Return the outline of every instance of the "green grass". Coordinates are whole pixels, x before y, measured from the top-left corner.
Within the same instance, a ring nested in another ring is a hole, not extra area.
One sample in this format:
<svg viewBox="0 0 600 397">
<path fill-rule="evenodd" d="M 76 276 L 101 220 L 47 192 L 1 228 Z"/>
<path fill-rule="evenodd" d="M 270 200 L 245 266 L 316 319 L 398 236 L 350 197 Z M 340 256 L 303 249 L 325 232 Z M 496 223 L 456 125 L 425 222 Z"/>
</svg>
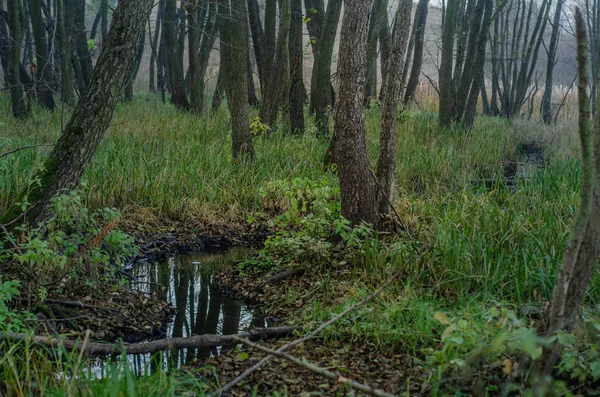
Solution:
<svg viewBox="0 0 600 397">
<path fill-rule="evenodd" d="M 357 298 L 366 296 L 395 270 L 405 271 L 400 283 L 325 334 L 330 340 L 375 341 L 381 348 L 418 355 L 423 348 L 439 343 L 440 326 L 432 316 L 437 311 L 479 318 L 487 309 L 500 305 L 516 308 L 531 303 L 542 306 L 551 296 L 555 276 L 576 209 L 581 176 L 575 124 L 546 127 L 534 122 L 512 122 L 499 118 L 479 117 L 471 132 L 456 128 L 440 132 L 435 113 L 408 111 L 408 120 L 399 127 L 396 206 L 416 241 L 405 239 L 372 246 L 362 267 L 356 268 L 352 283 Z M 323 170 L 322 161 L 328 142 L 317 138 L 310 124 L 304 137 L 289 137 L 280 132 L 255 139 L 256 161 L 248 167 L 231 161 L 228 116 L 226 109 L 203 119 L 177 112 L 172 106 L 159 104 L 154 97 L 140 97 L 132 104 L 120 106 L 105 139 L 85 175 L 83 189 L 90 207 L 118 207 L 128 219 L 143 223 L 178 221 L 187 223 L 223 226 L 244 223 L 248 217 L 264 209 L 257 190 L 271 180 L 292 178 L 327 179 L 336 184 L 336 176 Z M 60 113 L 48 114 L 37 108 L 29 122 L 17 122 L 10 116 L 6 98 L 0 98 L 0 122 L 9 128 L 0 128 L 0 153 L 24 145 L 55 142 L 61 127 Z M 5 210 L 49 148 L 28 149 L 0 160 L 0 211 Z M 547 166 L 534 174 L 532 178 L 519 180 L 515 188 L 508 187 L 502 179 L 506 163 L 519 161 L 517 152 L 520 142 L 537 141 L 544 147 Z M 366 111 L 367 143 L 374 166 L 378 147 L 379 112 L 376 108 Z M 316 302 L 313 307 L 303 309 L 303 322 L 320 322 L 329 317 L 333 309 Z M 597 303 L 600 280 L 595 277 L 588 291 L 587 303 Z M 166 387 L 160 373 L 147 384 Z M 10 376 L 10 368 L 5 357 L 0 377 Z M 129 388 L 126 375 L 115 388 Z M 477 181 L 495 180 L 491 190 Z M 330 288 L 330 282 L 323 280 L 323 288 Z"/>
<path fill-rule="evenodd" d="M 34 348 L 26 342 L 13 343 L 1 342 L 0 349 L 4 353 L 0 360 L 0 394 L 7 396 L 31 396 L 35 395 L 76 396 L 179 396 L 193 389 L 197 396 L 205 396 L 204 392 L 214 379 L 206 380 L 199 377 L 197 373 L 185 371 L 169 372 L 158 365 L 151 373 L 150 368 L 144 369 L 136 368 L 134 364 L 126 359 L 100 362 L 96 365 L 88 366 L 85 357 L 80 356 L 78 351 L 70 352 L 63 350 L 47 350 L 43 348 Z"/>
</svg>

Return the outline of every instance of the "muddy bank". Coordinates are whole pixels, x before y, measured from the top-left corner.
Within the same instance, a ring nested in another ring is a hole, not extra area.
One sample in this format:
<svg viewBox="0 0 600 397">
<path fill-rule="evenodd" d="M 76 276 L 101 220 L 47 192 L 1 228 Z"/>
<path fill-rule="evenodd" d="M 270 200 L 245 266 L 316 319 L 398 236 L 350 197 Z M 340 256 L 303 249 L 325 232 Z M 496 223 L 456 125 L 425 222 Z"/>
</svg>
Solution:
<svg viewBox="0 0 600 397">
<path fill-rule="evenodd" d="M 208 234 L 196 232 L 184 229 L 170 232 L 150 232 L 128 231 L 134 236 L 135 242 L 140 248 L 140 252 L 129 261 L 127 268 L 131 268 L 138 262 L 153 262 L 160 261 L 178 254 L 187 253 L 197 253 L 211 251 L 225 251 L 233 247 L 244 246 L 256 248 L 262 247 L 263 243 L 272 232 L 265 227 L 255 227 L 246 232 L 225 229 L 215 233 Z"/>
</svg>

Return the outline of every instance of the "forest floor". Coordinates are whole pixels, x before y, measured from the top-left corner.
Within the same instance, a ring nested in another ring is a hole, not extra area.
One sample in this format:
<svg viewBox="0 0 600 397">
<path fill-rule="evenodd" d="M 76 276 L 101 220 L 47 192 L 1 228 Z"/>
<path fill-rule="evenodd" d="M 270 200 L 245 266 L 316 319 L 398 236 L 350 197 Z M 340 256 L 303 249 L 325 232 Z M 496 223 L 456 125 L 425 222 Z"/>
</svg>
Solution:
<svg viewBox="0 0 600 397">
<path fill-rule="evenodd" d="M 350 229 L 339 218 L 339 195 L 336 175 L 321 165 L 328 142 L 319 138 L 310 123 L 304 136 L 288 137 L 281 131 L 254 138 L 257 159 L 249 166 L 232 162 L 227 112 L 223 110 L 203 119 L 181 114 L 149 97 L 141 97 L 132 104 L 120 106 L 102 145 L 83 178 L 80 194 L 85 206 L 94 209 L 113 207 L 121 212 L 120 228 L 136 235 L 148 261 L 181 252 L 268 241 L 255 256 L 221 269 L 218 282 L 235 294 L 263 304 L 262 310 L 279 324 L 298 325 L 308 332 L 373 292 L 395 274 L 399 277 L 383 292 L 324 330 L 321 336 L 295 348 L 291 353 L 346 376 L 395 393 L 407 395 L 491 395 L 505 391 L 523 395 L 538 379 L 524 357 L 534 361 L 544 341 L 534 332 L 550 295 L 578 200 L 580 177 L 578 141 L 573 121 L 546 128 L 537 122 L 480 117 L 471 132 L 456 128 L 439 132 L 435 113 L 409 109 L 398 133 L 396 214 L 406 229 L 376 233 L 365 228 Z M 136 377 L 124 369 L 111 371 L 101 379 L 82 372 L 81 395 L 103 394 L 110 387 L 130 395 L 178 395 L 193 388 L 197 394 L 218 388 L 258 360 L 263 354 L 244 347 L 201 362 L 190 362 L 179 371 L 154 371 L 153 375 Z M 29 179 L 60 132 L 61 116 L 36 109 L 31 120 L 17 123 L 8 114 L 8 106 L 1 106 L 0 153 L 28 145 L 43 145 L 0 158 L 0 211 L 4 210 Z M 558 395 L 589 394 L 597 386 L 598 334 L 590 331 L 598 325 L 597 301 L 600 279 L 595 277 L 588 291 L 585 323 L 568 348 L 554 387 Z M 344 395 L 345 387 L 281 360 L 274 360 L 232 392 L 236 395 Z M 366 110 L 367 144 L 374 165 L 377 157 L 379 108 Z M 0 362 L 0 373 L 15 390 L 27 390 L 26 381 L 15 375 L 12 354 Z M 72 386 L 43 379 L 47 394 L 60 393 Z M 295 276 L 260 287 L 270 276 L 302 268 Z M 287 342 L 280 340 L 260 343 L 275 348 Z M 68 368 L 81 368 L 75 356 Z"/>
</svg>

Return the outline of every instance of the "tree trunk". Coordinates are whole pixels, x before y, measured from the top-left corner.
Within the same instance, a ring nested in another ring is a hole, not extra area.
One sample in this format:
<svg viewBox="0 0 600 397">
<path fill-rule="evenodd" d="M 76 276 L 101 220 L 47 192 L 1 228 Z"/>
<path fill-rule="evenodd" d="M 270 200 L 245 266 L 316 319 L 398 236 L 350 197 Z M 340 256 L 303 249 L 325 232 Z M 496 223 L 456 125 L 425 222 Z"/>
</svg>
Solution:
<svg viewBox="0 0 600 397">
<path fill-rule="evenodd" d="M 373 8 L 369 28 L 369 32 L 367 48 L 367 72 L 365 93 L 365 106 L 368 106 L 371 99 L 377 98 L 377 71 L 378 45 L 377 45 L 384 16 L 387 16 L 387 0 L 375 0 L 373 3 Z"/>
<path fill-rule="evenodd" d="M 177 0 L 166 0 L 164 16 L 164 29 L 166 49 L 165 49 L 168 66 L 168 72 L 170 80 L 171 94 L 171 102 L 179 109 L 188 111 L 190 107 L 185 90 L 184 84 L 183 67 L 183 59 L 179 56 L 177 34 L 178 19 L 177 14 Z"/>
<path fill-rule="evenodd" d="M 542 116 L 542 120 L 549 125 L 552 121 L 553 117 L 552 112 L 552 101 L 553 79 L 553 72 L 556 61 L 556 57 L 558 45 L 559 36 L 561 28 L 560 23 L 563 5 L 565 0 L 558 0 L 555 11 L 549 48 L 548 49 L 548 55 L 546 71 L 546 77 L 544 94 L 543 94 L 541 110 Z"/>
<path fill-rule="evenodd" d="M 290 68 L 291 72 L 290 105 L 290 125 L 292 134 L 301 134 L 304 130 L 304 99 L 303 62 L 303 52 L 302 33 L 303 29 L 302 6 L 301 0 L 292 0 L 292 8 L 290 37 L 289 41 L 290 47 Z"/>
<path fill-rule="evenodd" d="M 281 14 L 279 34 L 277 38 L 277 42 L 275 56 L 271 67 L 266 75 L 271 77 L 266 85 L 266 90 L 263 95 L 260 112 L 260 117 L 263 123 L 267 125 L 273 131 L 276 127 L 278 112 L 281 105 L 285 106 L 288 100 L 283 97 L 284 93 L 287 98 L 289 98 L 289 77 L 287 72 L 289 64 L 288 45 L 290 22 L 289 14 L 285 9 L 289 10 L 289 0 L 284 0 L 284 7 L 281 7 Z"/>
<path fill-rule="evenodd" d="M 396 138 L 398 119 L 398 108 L 401 101 L 402 83 L 401 79 L 396 77 L 402 75 L 407 44 L 409 37 L 412 0 L 402 0 L 398 7 L 396 17 L 396 27 L 394 31 L 393 43 L 386 73 L 391 77 L 385 81 L 382 88 L 383 100 L 381 113 L 380 154 L 377 167 L 377 176 L 381 191 L 378 192 L 378 202 L 379 214 L 388 215 L 392 209 L 390 205 L 393 201 L 394 191 L 394 181 L 396 161 Z"/>
<path fill-rule="evenodd" d="M 331 101 L 331 64 L 333 52 L 342 6 L 342 0 L 331 0 L 328 4 L 324 22 L 321 32 L 321 36 L 317 40 L 317 53 L 311 79 L 310 106 L 310 113 L 316 113 L 316 125 L 322 135 L 329 135 L 329 116 L 328 109 L 334 105 Z"/>
<path fill-rule="evenodd" d="M 454 38 L 456 19 L 458 4 L 458 0 L 447 0 L 443 26 L 442 40 L 441 59 L 439 77 L 439 90 L 440 94 L 439 103 L 439 123 L 442 128 L 450 125 L 452 121 L 453 108 L 454 104 L 454 86 L 452 74 L 453 70 L 454 44 Z"/>
<path fill-rule="evenodd" d="M 548 337 L 554 336 L 557 331 L 569 331 L 576 325 L 582 299 L 597 266 L 600 244 L 600 118 L 596 117 L 594 127 L 591 126 L 591 111 L 587 87 L 589 83 L 587 34 L 584 21 L 579 10 L 575 13 L 578 55 L 579 96 L 579 130 L 582 148 L 582 166 L 583 174 L 580 203 L 569 241 L 565 250 L 561 269 L 557 277 L 549 311 L 549 319 L 546 331 Z M 561 346 L 556 342 L 545 350 L 545 373 L 551 373 L 562 352 Z"/>
<path fill-rule="evenodd" d="M 315 61 L 318 56 L 318 41 L 321 37 L 321 32 L 324 24 L 325 16 L 325 6 L 323 0 L 304 0 L 305 8 L 305 18 L 307 18 L 306 25 L 313 54 Z"/>
<path fill-rule="evenodd" d="M 63 8 L 63 0 L 56 0 L 58 35 L 60 59 L 61 83 L 61 98 L 62 102 L 70 106 L 75 106 L 74 89 L 71 73 L 70 54 L 71 51 L 69 43 L 67 39 L 65 23 L 66 17 Z"/>
<path fill-rule="evenodd" d="M 209 3 L 207 13 L 207 20 L 204 29 L 204 33 L 200 45 L 199 55 L 200 75 L 199 81 L 201 85 L 200 94 L 201 94 L 202 108 L 204 111 L 205 82 L 205 78 L 211 51 L 218 35 L 219 27 L 217 17 L 217 4 L 216 0 L 210 0 Z"/>
<path fill-rule="evenodd" d="M 258 0 L 248 0 L 247 5 L 248 5 L 249 19 L 254 51 L 259 78 L 261 88 L 261 92 L 263 92 L 263 88 L 265 84 L 264 67 L 264 46 L 263 48 L 264 33 L 260 17 L 260 12 Z"/>
<path fill-rule="evenodd" d="M 158 7 L 157 13 L 154 33 L 149 32 L 151 36 L 149 37 L 152 50 L 149 65 L 149 92 L 155 92 L 157 87 L 155 81 L 156 74 L 155 73 L 155 69 L 157 65 L 158 53 L 159 40 L 161 36 L 162 13 L 164 10 L 164 1 L 160 1 Z M 151 24 L 150 19 L 148 22 L 149 29 L 150 31 Z"/>
<path fill-rule="evenodd" d="M 419 0 L 416 8 L 413 28 L 415 33 L 414 44 L 414 50 L 412 58 L 412 64 L 409 77 L 404 96 L 404 100 L 405 104 L 411 103 L 416 93 L 420 78 L 421 71 L 423 63 L 424 47 L 424 38 L 426 25 L 428 14 L 428 8 L 429 0 Z"/>
<path fill-rule="evenodd" d="M 260 107 L 260 102 L 257 97 L 254 81 L 252 64 L 250 56 L 250 50 L 247 53 L 247 73 L 248 95 L 248 104 L 253 107 Z"/>
<path fill-rule="evenodd" d="M 339 90 L 337 102 L 335 109 L 335 133 L 336 139 L 335 148 L 340 184 L 342 215 L 354 225 L 364 222 L 377 226 L 378 218 L 376 198 L 375 181 L 371 173 L 366 144 L 363 108 L 366 71 L 366 49 L 368 33 L 368 23 L 371 10 L 371 1 L 359 0 L 346 0 L 344 4 L 345 8 L 341 34 L 338 67 Z"/>
<path fill-rule="evenodd" d="M 93 70 L 93 65 L 91 56 L 89 50 L 85 28 L 85 0 L 71 0 L 74 7 L 73 30 L 75 46 L 79 63 L 81 67 L 83 79 L 82 84 L 83 89 L 87 89 Z"/>
<path fill-rule="evenodd" d="M 247 28 L 247 17 L 246 0 L 219 0 L 220 29 L 221 45 L 221 65 L 225 74 L 224 79 L 227 96 L 227 102 L 230 110 L 232 131 L 232 149 L 234 159 L 254 156 L 254 150 L 252 146 L 252 139 L 249 128 L 249 119 L 247 73 L 247 55 L 248 49 Z"/>
<path fill-rule="evenodd" d="M 133 64 L 131 73 L 129 78 L 126 84 L 125 91 L 125 98 L 124 96 L 126 102 L 132 102 L 134 98 L 134 83 L 136 79 L 143 56 L 145 45 L 146 32 L 143 30 L 138 46 L 137 54 Z"/>
<path fill-rule="evenodd" d="M 11 44 L 9 51 L 8 67 L 7 72 L 9 84 L 12 109 L 13 114 L 15 118 L 24 119 L 28 117 L 29 113 L 28 105 L 26 101 L 20 76 L 21 58 L 20 60 L 21 50 L 21 44 L 23 39 L 23 35 L 21 27 L 22 13 L 22 9 L 19 0 L 8 0 L 8 26 L 10 34 Z"/>
<path fill-rule="evenodd" d="M 202 97 L 203 95 L 203 85 L 201 81 L 205 78 L 201 73 L 199 56 L 200 38 L 199 32 L 200 28 L 199 25 L 197 7 L 198 7 L 197 0 L 187 0 L 187 6 L 186 8 L 188 20 L 188 47 L 190 82 L 190 109 L 193 114 L 201 114 L 203 105 Z"/>
<path fill-rule="evenodd" d="M 8 75 L 8 62 L 11 45 L 10 46 L 11 40 L 8 33 L 6 21 L 6 13 L 3 9 L 3 5 L 0 0 L 0 65 L 2 68 L 5 86 L 8 89 L 10 86 Z"/>
<path fill-rule="evenodd" d="M 13 205 L 0 218 L 0 223 L 15 228 L 17 222 L 24 220 L 34 226 L 47 219 L 49 202 L 56 193 L 73 190 L 78 183 L 90 160 L 99 145 L 112 117 L 123 88 L 131 70 L 140 36 L 153 4 L 153 0 L 120 0 L 114 13 L 112 25 L 106 44 L 102 50 L 88 88 L 82 97 L 54 148 L 46 160 L 43 169 L 34 178 L 40 184 L 33 184 L 13 202 L 31 202 L 25 214 L 19 205 Z"/>
<path fill-rule="evenodd" d="M 36 72 L 38 92 L 38 100 L 42 106 L 53 112 L 55 106 L 50 85 L 51 80 L 50 75 L 51 64 L 48 63 L 47 39 L 44 27 L 45 25 L 42 16 L 42 0 L 31 0 L 31 18 L 36 50 L 37 68 Z"/>
<path fill-rule="evenodd" d="M 225 73 L 223 62 L 222 60 L 219 65 L 219 68 L 215 90 L 211 106 L 212 111 L 215 112 L 220 108 L 225 90 Z M 218 24 L 221 25 L 221 23 Z"/>
</svg>

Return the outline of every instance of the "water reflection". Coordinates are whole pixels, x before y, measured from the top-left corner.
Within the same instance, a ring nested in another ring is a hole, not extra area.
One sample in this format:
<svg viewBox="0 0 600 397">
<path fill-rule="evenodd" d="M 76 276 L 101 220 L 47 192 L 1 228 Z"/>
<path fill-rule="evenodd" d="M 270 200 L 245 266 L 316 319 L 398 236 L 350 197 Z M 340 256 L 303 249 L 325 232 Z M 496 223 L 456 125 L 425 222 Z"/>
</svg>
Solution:
<svg viewBox="0 0 600 397">
<path fill-rule="evenodd" d="M 234 334 L 249 328 L 265 326 L 265 320 L 259 313 L 238 300 L 225 295 L 214 281 L 215 273 L 226 265 L 245 258 L 251 254 L 251 249 L 237 248 L 226 252 L 200 253 L 175 256 L 163 262 L 143 264 L 132 270 L 136 281 L 135 288 L 165 300 L 177 308 L 177 312 L 173 320 L 168 326 L 167 337 L 186 337 L 194 335 L 209 334 L 227 335 Z M 213 355 L 219 354 L 221 348 L 208 347 L 197 349 L 183 349 L 162 354 L 133 356 L 128 358 L 139 375 L 157 369 L 160 365 L 164 368 L 176 368 L 196 360 L 203 360 Z"/>
</svg>

